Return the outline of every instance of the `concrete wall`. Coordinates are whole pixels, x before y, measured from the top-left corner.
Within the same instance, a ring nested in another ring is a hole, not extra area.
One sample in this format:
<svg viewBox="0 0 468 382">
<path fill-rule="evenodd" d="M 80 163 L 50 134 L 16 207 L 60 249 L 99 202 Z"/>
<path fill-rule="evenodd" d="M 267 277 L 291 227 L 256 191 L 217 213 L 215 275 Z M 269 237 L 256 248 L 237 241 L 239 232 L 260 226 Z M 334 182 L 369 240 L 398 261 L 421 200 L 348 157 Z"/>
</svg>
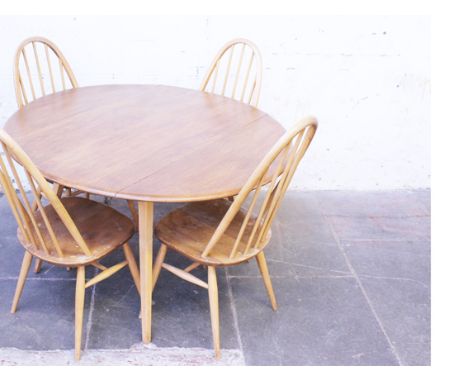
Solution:
<svg viewBox="0 0 468 382">
<path fill-rule="evenodd" d="M 221 17 L 215 16 L 165 17 L 0 17 L 0 127 L 16 109 L 12 80 L 12 60 L 16 46 L 22 39 L 31 35 L 42 35 L 56 41 L 71 63 L 81 86 L 108 83 L 158 83 L 197 88 L 214 54 L 225 41 L 234 37 L 245 37 L 255 41 L 262 51 L 264 62 L 264 83 L 259 106 L 288 128 L 303 115 L 314 114 L 319 118 L 319 131 L 294 180 L 293 187 L 297 189 L 385 189 L 430 187 L 430 19 L 426 17 L 360 17 L 350 16 L 322 17 Z"/>
</svg>

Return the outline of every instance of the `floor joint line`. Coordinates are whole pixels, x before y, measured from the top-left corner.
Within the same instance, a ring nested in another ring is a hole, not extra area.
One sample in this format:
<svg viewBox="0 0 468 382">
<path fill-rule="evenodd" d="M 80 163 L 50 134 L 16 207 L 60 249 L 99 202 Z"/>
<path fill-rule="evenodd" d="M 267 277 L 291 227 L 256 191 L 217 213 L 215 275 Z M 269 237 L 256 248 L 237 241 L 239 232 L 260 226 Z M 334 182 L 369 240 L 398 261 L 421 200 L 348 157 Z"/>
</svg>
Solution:
<svg viewBox="0 0 468 382">
<path fill-rule="evenodd" d="M 391 350 L 397 361 L 400 366 L 404 365 L 396 349 L 386 331 L 384 326 L 377 313 L 362 283 L 360 279 L 350 261 L 332 224 L 327 218 L 327 217 L 322 215 L 329 226 L 331 230 L 337 244 L 341 252 L 350 271 L 355 278 L 360 290 L 364 297 L 371 311 L 381 330 L 384 335 L 386 340 L 389 345 Z"/>
<path fill-rule="evenodd" d="M 97 284 L 94 284 L 91 293 L 90 309 L 89 310 L 88 319 L 86 327 L 86 334 L 84 348 L 85 350 L 88 349 L 90 334 L 94 309 L 95 299 L 95 293 Z M 94 278 L 97 274 L 99 269 L 95 269 L 94 272 Z"/>
<path fill-rule="evenodd" d="M 228 288 L 228 296 L 230 301 L 230 305 L 233 317 L 234 325 L 238 342 L 242 356 L 244 358 L 244 362 L 245 364 L 245 359 L 242 341 L 241 338 L 240 331 L 238 323 L 238 319 L 237 310 L 235 306 L 232 290 L 229 277 L 228 270 L 226 267 L 224 270 L 225 272 L 226 280 Z"/>
</svg>

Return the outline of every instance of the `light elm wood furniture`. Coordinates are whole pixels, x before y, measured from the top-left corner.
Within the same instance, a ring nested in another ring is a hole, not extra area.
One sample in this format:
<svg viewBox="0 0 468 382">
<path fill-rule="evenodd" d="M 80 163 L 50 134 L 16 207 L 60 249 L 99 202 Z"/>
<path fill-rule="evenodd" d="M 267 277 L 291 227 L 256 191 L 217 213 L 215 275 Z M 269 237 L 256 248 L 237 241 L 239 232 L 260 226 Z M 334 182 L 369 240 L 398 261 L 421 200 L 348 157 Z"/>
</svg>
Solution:
<svg viewBox="0 0 468 382">
<path fill-rule="evenodd" d="M 252 41 L 246 39 L 238 38 L 228 42 L 222 47 L 213 60 L 201 84 L 200 90 L 229 97 L 251 105 L 257 107 L 260 94 L 262 79 L 262 58 L 259 49 Z"/>
<path fill-rule="evenodd" d="M 41 97 L 18 111 L 6 122 L 5 129 L 21 146 L 47 178 L 59 184 L 96 194 L 138 202 L 142 327 L 142 338 L 145 343 L 151 342 L 151 329 L 154 203 L 204 201 L 230 197 L 238 194 L 260 161 L 282 135 L 284 131 L 280 124 L 265 113 L 249 105 L 228 98 L 199 91 L 159 85 L 106 85 L 72 89 Z"/>
<path fill-rule="evenodd" d="M 56 44 L 49 40 L 43 37 L 35 36 L 26 39 L 20 43 L 16 51 L 14 62 L 14 81 L 17 104 L 20 109 L 30 102 L 48 94 L 72 88 L 77 88 L 78 84 L 70 65 Z"/>
<path fill-rule="evenodd" d="M 78 87 L 78 83 L 71 67 L 69 63 L 64 55 L 55 43 L 46 38 L 38 36 L 34 36 L 26 39 L 21 42 L 17 48 L 14 60 L 14 84 L 17 103 L 19 109 L 23 108 L 30 102 L 46 95 Z M 137 224 L 138 219 L 136 210 L 133 202 L 128 201 L 128 206 L 132 215 L 135 224 Z M 64 189 L 68 196 L 75 196 L 81 194 L 81 190 L 72 191 L 69 187 Z M 36 258 L 35 273 L 40 272 L 41 266 L 41 260 Z M 86 197 L 89 198 L 89 193 L 86 193 Z"/>
<path fill-rule="evenodd" d="M 36 36 L 25 39 L 18 46 L 14 59 L 14 84 L 16 97 L 18 108 L 22 108 L 30 102 L 42 96 L 59 91 L 78 87 L 78 83 L 69 63 L 56 44 L 44 37 Z M 81 191 L 73 191 L 69 188 L 60 188 L 69 196 L 74 196 L 79 195 Z M 42 261 L 37 257 L 34 269 L 36 273 L 40 273 Z M 85 195 L 89 198 L 89 194 Z"/>
<path fill-rule="evenodd" d="M 11 309 L 12 314 L 16 311 L 33 257 L 53 264 L 57 266 L 76 268 L 77 272 L 75 304 L 75 358 L 80 359 L 85 289 L 109 277 L 128 265 L 138 289 L 140 284 L 138 268 L 130 247 L 127 243 L 134 233 L 133 223 L 126 216 L 107 206 L 85 198 L 73 197 L 60 198 L 57 194 L 61 194 L 60 186 L 53 190 L 41 173 L 22 149 L 5 131 L 0 130 L 0 142 L 4 152 L 5 160 L 0 155 L 0 180 L 14 216 L 18 224 L 18 238 L 25 250 L 24 256 Z M 126 256 L 124 261 L 108 268 L 100 264 L 100 260 L 122 245 Z M 85 266 L 97 267 L 101 272 L 86 282 Z M 32 201 L 26 193 L 23 182 L 32 190 Z M 18 166 L 24 170 L 26 180 L 19 176 Z M 14 190 L 17 186 L 19 193 Z"/>
<path fill-rule="evenodd" d="M 264 250 L 271 238 L 271 226 L 280 205 L 297 167 L 315 134 L 317 123 L 313 116 L 302 120 L 290 131 L 284 134 L 258 165 L 233 201 L 224 199 L 188 204 L 171 212 L 160 220 L 155 229 L 156 237 L 162 242 L 153 270 L 153 284 L 155 285 L 162 268 L 189 282 L 193 283 L 208 290 L 215 357 L 220 358 L 220 336 L 217 281 L 216 276 L 216 269 L 220 267 L 235 266 L 255 257 L 273 309 L 278 309 L 265 258 Z M 164 262 L 168 247 L 189 258 L 193 263 L 184 269 L 180 269 Z M 202 280 L 189 272 L 202 265 L 208 268 L 208 283 Z"/>
</svg>

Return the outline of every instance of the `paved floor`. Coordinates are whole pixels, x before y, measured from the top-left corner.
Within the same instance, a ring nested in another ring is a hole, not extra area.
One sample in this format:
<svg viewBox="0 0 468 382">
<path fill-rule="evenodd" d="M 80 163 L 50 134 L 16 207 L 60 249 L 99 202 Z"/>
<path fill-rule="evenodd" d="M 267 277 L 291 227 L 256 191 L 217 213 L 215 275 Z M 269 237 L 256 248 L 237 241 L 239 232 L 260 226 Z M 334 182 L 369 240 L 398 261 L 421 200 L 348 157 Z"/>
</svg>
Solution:
<svg viewBox="0 0 468 382">
<path fill-rule="evenodd" d="M 153 346 L 140 345 L 139 298 L 126 270 L 88 290 L 86 297 L 82 364 L 176 364 L 319 365 L 430 365 L 430 190 L 411 191 L 369 192 L 324 191 L 288 193 L 273 229 L 273 238 L 266 252 L 279 307 L 277 312 L 272 311 L 254 262 L 219 272 L 222 360 L 213 360 L 207 292 L 163 271 L 154 294 L 153 323 Z M 17 313 L 13 315 L 9 311 L 23 252 L 15 236 L 16 229 L 5 198 L 0 196 L 0 364 L 73 364 L 74 272 L 46 265 L 40 274 L 30 274 Z M 174 264 L 184 264 L 185 260 L 171 252 L 167 260 Z M 174 205 L 159 205 L 156 213 L 158 218 Z M 123 254 L 116 252 L 107 262 L 114 262 Z M 126 210 L 117 200 L 111 205 Z M 137 251 L 137 237 L 131 245 Z"/>
</svg>

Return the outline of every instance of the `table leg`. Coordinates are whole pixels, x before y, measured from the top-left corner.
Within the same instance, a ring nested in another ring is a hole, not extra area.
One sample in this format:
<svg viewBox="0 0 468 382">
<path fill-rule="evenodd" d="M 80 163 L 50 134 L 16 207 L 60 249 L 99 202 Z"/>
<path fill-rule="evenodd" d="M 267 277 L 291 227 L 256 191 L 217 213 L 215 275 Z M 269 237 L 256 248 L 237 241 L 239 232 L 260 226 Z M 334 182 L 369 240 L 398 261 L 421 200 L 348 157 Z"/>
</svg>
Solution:
<svg viewBox="0 0 468 382">
<path fill-rule="evenodd" d="M 153 202 L 138 202 L 139 222 L 139 243 L 140 265 L 141 295 L 141 310 L 142 332 L 142 339 L 144 343 L 151 343 L 151 325 L 152 303 L 152 273 L 153 251 Z"/>
</svg>

